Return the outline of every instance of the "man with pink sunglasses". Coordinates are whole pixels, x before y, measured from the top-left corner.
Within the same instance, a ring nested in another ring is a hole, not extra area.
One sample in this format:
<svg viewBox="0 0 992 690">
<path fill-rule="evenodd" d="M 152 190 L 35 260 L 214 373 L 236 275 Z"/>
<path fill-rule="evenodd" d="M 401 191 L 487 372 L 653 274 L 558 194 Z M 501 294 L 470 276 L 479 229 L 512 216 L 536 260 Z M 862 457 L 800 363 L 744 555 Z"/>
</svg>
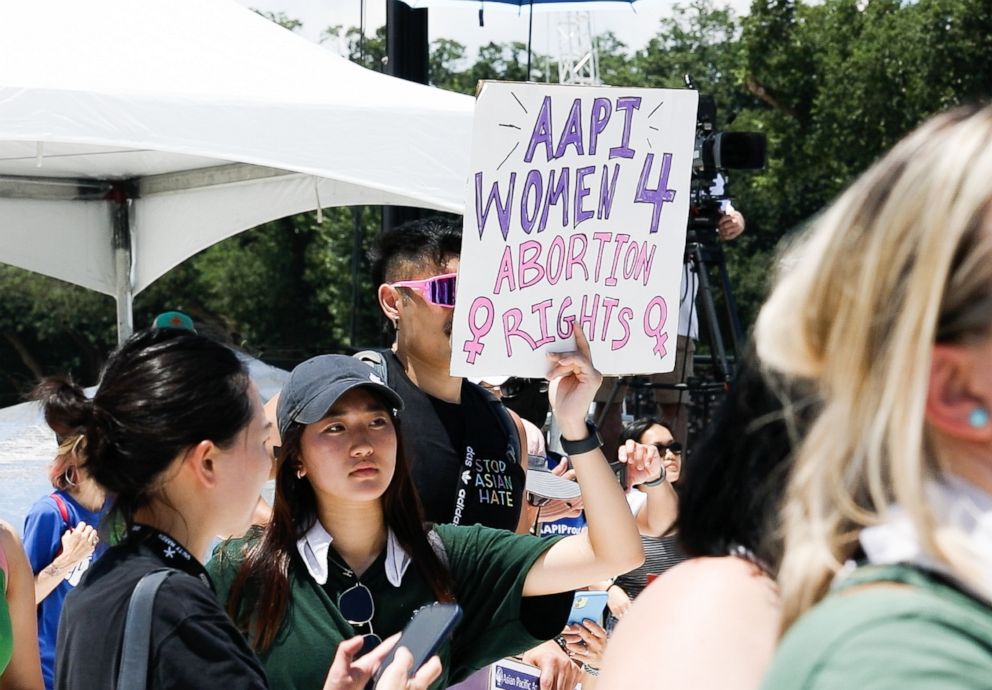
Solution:
<svg viewBox="0 0 992 690">
<path fill-rule="evenodd" d="M 403 426 L 413 477 L 429 521 L 467 525 L 477 524 L 526 533 L 532 520 L 525 509 L 524 488 L 528 461 L 524 429 L 518 417 L 475 384 L 450 374 L 452 317 L 457 291 L 456 277 L 461 245 L 461 226 L 437 218 L 410 222 L 380 235 L 371 254 L 373 279 L 378 286 L 378 300 L 394 334 L 392 349 L 382 352 L 389 386 L 404 400 Z M 541 687 L 572 690 L 582 675 L 580 670 L 553 640 L 526 653 L 523 660 L 541 668 Z M 542 507 L 542 514 L 569 509 L 564 503 Z"/>
</svg>

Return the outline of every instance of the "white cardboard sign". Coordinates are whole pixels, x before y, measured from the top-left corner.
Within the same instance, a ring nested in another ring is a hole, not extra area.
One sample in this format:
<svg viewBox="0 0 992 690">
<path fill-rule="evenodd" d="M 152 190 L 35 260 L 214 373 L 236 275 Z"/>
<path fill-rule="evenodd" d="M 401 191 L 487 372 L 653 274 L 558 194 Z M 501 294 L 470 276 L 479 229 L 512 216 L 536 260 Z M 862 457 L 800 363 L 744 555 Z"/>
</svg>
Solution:
<svg viewBox="0 0 992 690">
<path fill-rule="evenodd" d="M 548 372 L 546 352 L 574 350 L 573 324 L 579 322 L 590 341 L 595 365 L 605 374 L 653 373 L 673 370 L 697 104 L 696 91 L 485 82 L 476 102 L 470 174 L 467 187 L 457 301 L 452 330 L 452 374 L 458 376 L 510 375 L 540 377 Z"/>
</svg>

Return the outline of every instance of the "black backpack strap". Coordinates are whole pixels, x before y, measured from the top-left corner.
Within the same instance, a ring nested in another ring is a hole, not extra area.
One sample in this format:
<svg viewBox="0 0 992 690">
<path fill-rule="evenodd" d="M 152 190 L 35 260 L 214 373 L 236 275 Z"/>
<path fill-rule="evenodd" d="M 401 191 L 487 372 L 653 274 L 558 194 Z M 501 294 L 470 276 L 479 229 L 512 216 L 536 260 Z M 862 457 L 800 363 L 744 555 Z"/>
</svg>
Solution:
<svg viewBox="0 0 992 690">
<path fill-rule="evenodd" d="M 364 350 L 354 354 L 353 357 L 369 365 L 383 382 L 388 386 L 388 368 L 386 358 L 382 352 L 374 350 Z"/>
<path fill-rule="evenodd" d="M 159 588 L 168 577 L 177 571 L 173 569 L 158 569 L 145 574 L 138 583 L 130 598 L 125 620 L 124 635 L 119 669 L 115 686 L 117 690 L 141 690 L 147 687 L 148 669 L 150 657 L 152 617 L 155 597 Z"/>
<path fill-rule="evenodd" d="M 507 460 L 513 464 L 519 464 L 521 456 L 521 438 L 510 412 L 500 400 L 480 386 L 476 387 L 490 404 L 490 408 L 498 421 L 501 429 L 507 439 Z"/>
</svg>

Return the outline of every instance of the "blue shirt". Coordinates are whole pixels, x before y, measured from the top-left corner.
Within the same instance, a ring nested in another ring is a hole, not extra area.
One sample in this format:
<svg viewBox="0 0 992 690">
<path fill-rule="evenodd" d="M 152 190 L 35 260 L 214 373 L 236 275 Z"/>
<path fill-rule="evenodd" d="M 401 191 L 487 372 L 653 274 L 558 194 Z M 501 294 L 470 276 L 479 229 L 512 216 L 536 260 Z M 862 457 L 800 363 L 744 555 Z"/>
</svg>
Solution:
<svg viewBox="0 0 992 690">
<path fill-rule="evenodd" d="M 63 499 L 68 515 L 68 523 L 63 519 L 58 506 L 50 494 L 34 502 L 25 520 L 23 543 L 35 576 L 53 561 L 61 548 L 61 538 L 66 530 L 82 522 L 98 528 L 105 511 L 92 512 L 79 504 L 66 492 L 60 490 L 55 492 Z M 107 548 L 101 544 L 91 555 L 77 563 L 61 582 L 37 607 L 39 642 L 42 670 L 46 688 L 51 690 L 54 686 L 56 643 L 59 620 L 66 594 L 78 584 L 82 575 L 92 563 Z"/>
</svg>

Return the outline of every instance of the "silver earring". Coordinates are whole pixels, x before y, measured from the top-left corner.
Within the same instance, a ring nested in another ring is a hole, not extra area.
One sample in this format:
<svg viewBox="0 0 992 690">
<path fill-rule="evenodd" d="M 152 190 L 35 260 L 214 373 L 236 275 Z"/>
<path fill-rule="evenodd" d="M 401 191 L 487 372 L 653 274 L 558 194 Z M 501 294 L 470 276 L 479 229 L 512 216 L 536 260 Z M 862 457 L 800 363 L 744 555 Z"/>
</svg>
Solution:
<svg viewBox="0 0 992 690">
<path fill-rule="evenodd" d="M 296 475 L 297 479 L 302 479 L 305 475 L 304 471 L 301 467 L 296 470 Z"/>
</svg>

